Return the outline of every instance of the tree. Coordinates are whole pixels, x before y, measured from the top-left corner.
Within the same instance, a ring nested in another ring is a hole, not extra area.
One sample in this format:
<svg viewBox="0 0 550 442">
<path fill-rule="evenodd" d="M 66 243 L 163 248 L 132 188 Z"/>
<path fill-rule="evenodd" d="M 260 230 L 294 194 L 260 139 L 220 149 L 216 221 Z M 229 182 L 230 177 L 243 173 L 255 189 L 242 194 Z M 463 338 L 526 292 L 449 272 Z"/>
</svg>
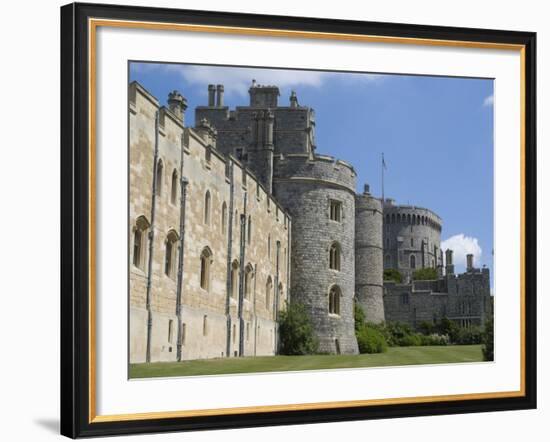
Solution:
<svg viewBox="0 0 550 442">
<path fill-rule="evenodd" d="M 361 306 L 355 302 L 354 305 L 354 312 L 355 330 L 356 332 L 360 330 L 363 326 L 365 322 L 365 314 Z"/>
<path fill-rule="evenodd" d="M 383 273 L 383 277 L 384 281 L 393 281 L 397 283 L 402 283 L 403 279 L 402 275 L 401 274 L 398 270 L 394 269 L 385 269 Z"/>
<path fill-rule="evenodd" d="M 315 353 L 318 349 L 318 341 L 316 337 L 308 314 L 303 304 L 293 302 L 288 305 L 286 310 L 280 312 L 279 332 L 280 342 L 280 354 L 289 355 L 302 355 Z"/>
<path fill-rule="evenodd" d="M 490 317 L 485 323 L 484 332 L 483 330 L 482 338 L 483 348 L 482 346 L 483 358 L 486 361 L 494 361 L 494 324 L 493 317 Z"/>
<path fill-rule="evenodd" d="M 438 278 L 438 274 L 436 269 L 434 268 L 428 267 L 426 268 L 419 269 L 415 271 L 414 271 L 412 276 L 414 281 L 415 280 L 435 280 Z"/>
</svg>

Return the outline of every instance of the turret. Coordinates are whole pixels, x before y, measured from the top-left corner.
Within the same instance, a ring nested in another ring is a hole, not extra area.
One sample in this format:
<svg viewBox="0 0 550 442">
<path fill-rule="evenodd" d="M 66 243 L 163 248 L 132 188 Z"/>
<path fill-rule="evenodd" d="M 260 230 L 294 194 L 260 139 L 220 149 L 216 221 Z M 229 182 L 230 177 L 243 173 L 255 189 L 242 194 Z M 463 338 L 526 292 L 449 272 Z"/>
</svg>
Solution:
<svg viewBox="0 0 550 442">
<path fill-rule="evenodd" d="M 356 302 L 362 307 L 367 321 L 380 322 L 384 320 L 383 286 L 383 259 L 382 238 L 383 218 L 381 201 L 370 194 L 369 186 L 365 184 L 363 195 L 356 195 L 355 200 L 355 290 Z"/>
<path fill-rule="evenodd" d="M 170 110 L 183 124 L 184 122 L 184 114 L 187 107 L 187 100 L 176 90 L 173 91 L 168 94 L 168 106 Z"/>
<path fill-rule="evenodd" d="M 278 105 L 279 88 L 275 86 L 266 86 L 258 85 L 254 79 L 252 85 L 249 90 L 250 98 L 250 107 L 263 107 L 276 108 Z"/>
</svg>

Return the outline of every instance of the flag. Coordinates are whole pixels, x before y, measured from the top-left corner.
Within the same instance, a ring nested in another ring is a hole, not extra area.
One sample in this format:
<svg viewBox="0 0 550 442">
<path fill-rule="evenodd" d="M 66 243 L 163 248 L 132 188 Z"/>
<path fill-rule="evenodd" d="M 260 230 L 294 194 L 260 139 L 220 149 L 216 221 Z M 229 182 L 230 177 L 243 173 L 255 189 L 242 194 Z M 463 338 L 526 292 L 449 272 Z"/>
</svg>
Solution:
<svg viewBox="0 0 550 442">
<path fill-rule="evenodd" d="M 387 167 L 384 159 L 384 155 L 382 153 L 382 165 L 383 169 L 387 169 Z"/>
</svg>

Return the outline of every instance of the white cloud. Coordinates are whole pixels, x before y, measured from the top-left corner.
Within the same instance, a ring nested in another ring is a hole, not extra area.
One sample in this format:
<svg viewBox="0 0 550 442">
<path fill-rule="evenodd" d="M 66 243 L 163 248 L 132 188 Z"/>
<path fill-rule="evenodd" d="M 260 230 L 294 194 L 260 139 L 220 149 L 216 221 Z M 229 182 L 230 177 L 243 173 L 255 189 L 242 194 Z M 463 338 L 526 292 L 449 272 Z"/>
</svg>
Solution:
<svg viewBox="0 0 550 442">
<path fill-rule="evenodd" d="M 489 107 L 493 106 L 494 102 L 494 95 L 489 95 L 491 96 L 488 96 L 484 99 L 483 104 L 484 107 Z"/>
<path fill-rule="evenodd" d="M 467 236 L 461 233 L 444 240 L 441 244 L 441 248 L 445 251 L 449 249 L 453 250 L 453 260 L 456 272 L 461 272 L 465 270 L 466 266 L 466 255 L 470 253 L 474 255 L 474 267 L 480 267 L 481 265 L 482 250 L 480 246 L 477 238 Z"/>
<path fill-rule="evenodd" d="M 177 73 L 183 77 L 189 84 L 198 86 L 205 96 L 207 84 L 223 84 L 226 95 L 237 95 L 243 97 L 247 96 L 253 79 L 260 85 L 277 85 L 281 90 L 306 86 L 319 88 L 330 78 L 340 74 L 332 72 L 298 70 L 250 68 L 213 66 L 187 65 L 160 63 L 136 63 L 132 68 L 137 72 L 166 72 Z M 360 74 L 347 75 L 346 81 L 359 82 L 365 84 L 377 83 L 384 80 L 385 76 L 377 74 Z"/>
</svg>

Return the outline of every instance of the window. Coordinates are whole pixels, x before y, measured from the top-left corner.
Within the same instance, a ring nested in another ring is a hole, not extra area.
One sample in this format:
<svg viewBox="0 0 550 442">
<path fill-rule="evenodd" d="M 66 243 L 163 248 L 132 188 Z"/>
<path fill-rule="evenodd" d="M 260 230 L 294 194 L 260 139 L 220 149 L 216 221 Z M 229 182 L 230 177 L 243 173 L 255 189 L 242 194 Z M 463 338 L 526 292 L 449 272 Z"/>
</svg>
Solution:
<svg viewBox="0 0 550 442">
<path fill-rule="evenodd" d="M 410 258 L 410 267 L 411 269 L 415 269 L 416 267 L 416 259 L 415 255 L 411 255 Z"/>
<path fill-rule="evenodd" d="M 164 274 L 169 277 L 174 277 L 176 272 L 175 267 L 176 243 L 178 239 L 176 232 L 172 231 L 168 234 L 166 241 Z"/>
<path fill-rule="evenodd" d="M 329 255 L 329 268 L 335 270 L 340 270 L 340 256 L 341 254 L 340 247 L 337 243 L 333 243 L 330 248 Z"/>
<path fill-rule="evenodd" d="M 251 233 L 252 229 L 251 216 L 248 217 L 247 235 L 247 242 L 250 246 L 251 240 Z"/>
<path fill-rule="evenodd" d="M 205 195 L 204 202 L 204 223 L 206 224 L 210 224 L 211 200 L 211 196 L 209 191 L 207 191 Z"/>
<path fill-rule="evenodd" d="M 385 260 L 385 267 L 387 268 L 391 268 L 391 257 L 390 255 L 386 255 Z"/>
<path fill-rule="evenodd" d="M 389 248 L 390 246 L 390 238 L 386 238 L 386 247 Z"/>
<path fill-rule="evenodd" d="M 273 284 L 271 276 L 269 276 L 266 283 L 265 293 L 265 297 L 266 309 L 269 310 L 271 309 L 271 294 L 273 290 Z"/>
<path fill-rule="evenodd" d="M 414 238 L 411 237 L 410 240 L 410 246 L 413 247 L 414 247 Z"/>
<path fill-rule="evenodd" d="M 250 324 L 248 321 L 246 324 L 246 341 L 249 341 L 250 335 Z"/>
<path fill-rule="evenodd" d="M 339 201 L 331 200 L 330 203 L 330 219 L 334 221 L 341 222 L 342 218 L 342 203 Z"/>
<path fill-rule="evenodd" d="M 231 293 L 230 291 L 230 296 L 237 299 L 238 295 L 239 269 L 239 264 L 237 260 L 234 260 L 232 264 L 231 272 L 230 287 Z"/>
<path fill-rule="evenodd" d="M 279 283 L 278 290 L 278 301 L 277 303 L 278 305 L 283 304 L 284 296 L 284 291 L 282 283 Z"/>
<path fill-rule="evenodd" d="M 409 303 L 409 293 L 402 293 L 401 298 L 401 303 L 404 305 L 408 305 Z"/>
<path fill-rule="evenodd" d="M 149 227 L 149 223 L 144 216 L 139 216 L 134 227 L 133 259 L 132 260 L 134 266 L 143 270 L 145 261 L 145 254 L 146 256 L 145 248 L 147 236 L 147 232 Z"/>
<path fill-rule="evenodd" d="M 175 205 L 176 204 L 177 194 L 178 172 L 174 169 L 172 176 L 171 191 L 171 203 Z"/>
<path fill-rule="evenodd" d="M 157 164 L 156 172 L 155 187 L 155 191 L 157 196 L 161 196 L 162 192 L 162 188 L 163 168 L 163 164 L 161 160 L 159 160 Z"/>
<path fill-rule="evenodd" d="M 233 324 L 232 331 L 232 338 L 234 345 L 236 341 L 236 326 L 237 325 Z"/>
<path fill-rule="evenodd" d="M 186 325 L 187 324 L 183 323 L 181 325 L 181 344 L 184 345 L 185 345 L 186 339 Z"/>
<path fill-rule="evenodd" d="M 227 204 L 224 202 L 222 206 L 221 215 L 221 233 L 224 234 L 225 234 L 227 230 L 227 225 L 226 227 L 227 221 Z"/>
<path fill-rule="evenodd" d="M 208 332 L 208 324 L 207 315 L 204 315 L 203 318 L 203 336 L 206 336 Z"/>
<path fill-rule="evenodd" d="M 200 261 L 200 285 L 202 289 L 208 291 L 210 287 L 210 269 L 212 261 L 212 254 L 209 248 L 207 246 L 201 254 Z"/>
<path fill-rule="evenodd" d="M 339 287 L 335 285 L 336 286 L 332 286 L 329 292 L 329 314 L 339 315 L 340 313 L 340 300 L 341 292 Z"/>
<path fill-rule="evenodd" d="M 171 343 L 172 343 L 173 337 L 173 320 L 169 320 L 168 327 L 168 342 Z"/>
<path fill-rule="evenodd" d="M 250 299 L 252 294 L 253 284 L 253 275 L 254 277 L 253 269 L 251 264 L 247 264 L 245 271 L 244 288 L 244 298 L 246 299 Z"/>
</svg>

